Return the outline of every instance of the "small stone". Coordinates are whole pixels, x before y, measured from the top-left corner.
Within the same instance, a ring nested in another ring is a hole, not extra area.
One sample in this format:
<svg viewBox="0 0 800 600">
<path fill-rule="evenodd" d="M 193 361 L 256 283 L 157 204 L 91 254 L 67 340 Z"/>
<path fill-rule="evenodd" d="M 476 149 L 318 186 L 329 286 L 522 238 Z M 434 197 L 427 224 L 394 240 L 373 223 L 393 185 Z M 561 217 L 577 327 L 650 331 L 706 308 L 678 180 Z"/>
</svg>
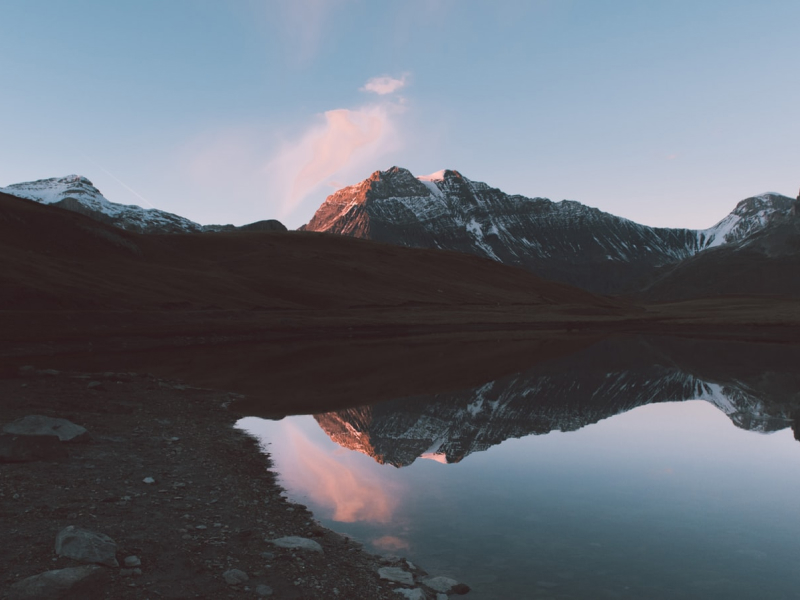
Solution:
<svg viewBox="0 0 800 600">
<path fill-rule="evenodd" d="M 74 526 L 68 526 L 58 533 L 55 545 L 55 551 L 57 555 L 71 558 L 80 562 L 99 564 L 114 567 L 119 566 L 116 556 L 116 543 L 107 535 Z"/>
<path fill-rule="evenodd" d="M 132 555 L 125 558 L 124 561 L 125 567 L 132 568 L 141 566 L 141 561 L 136 555 Z"/>
<path fill-rule="evenodd" d="M 428 587 L 438 592 L 446 593 L 451 591 L 453 587 L 457 585 L 458 581 L 447 577 L 439 576 L 437 577 L 422 579 L 422 583 Z"/>
<path fill-rule="evenodd" d="M 275 554 L 271 552 L 263 552 L 259 555 L 263 558 L 267 560 L 272 560 L 275 558 Z"/>
<path fill-rule="evenodd" d="M 155 484 L 155 479 L 151 477 L 147 476 L 149 477 L 145 477 L 142 481 L 146 484 Z"/>
<path fill-rule="evenodd" d="M 287 536 L 267 541 L 270 543 L 281 548 L 308 550 L 323 553 L 323 549 L 321 545 L 315 541 L 310 539 L 297 536 Z"/>
<path fill-rule="evenodd" d="M 195 529 L 200 530 L 206 530 L 207 528 L 207 526 L 203 525 L 197 525 L 195 528 Z"/>
<path fill-rule="evenodd" d="M 72 597 L 98 597 L 95 589 L 90 589 L 104 577 L 106 570 L 96 565 L 84 565 L 80 566 L 48 571 L 24 579 L 9 587 L 4 597 L 10 600 L 33 600 L 53 598 Z"/>
<path fill-rule="evenodd" d="M 267 597 L 273 595 L 273 589 L 267 585 L 261 584 L 255 588 L 255 592 L 257 596 L 262 597 Z"/>
<path fill-rule="evenodd" d="M 407 585 L 414 585 L 414 580 L 412 574 L 398 567 L 382 567 L 378 569 L 378 573 L 381 579 L 385 579 L 391 581 Z"/>
<path fill-rule="evenodd" d="M 89 389 L 101 391 L 99 390 L 105 390 L 104 384 L 102 382 L 98 381 L 90 381 L 87 385 L 88 390 Z"/>
<path fill-rule="evenodd" d="M 397 593 L 400 594 L 409 600 L 426 600 L 426 594 L 422 589 L 418 588 L 411 589 L 403 588 L 393 590 Z"/>
<path fill-rule="evenodd" d="M 129 568 L 121 568 L 119 572 L 121 577 L 129 577 L 133 576 L 134 570 L 135 569 Z"/>
<path fill-rule="evenodd" d="M 236 569 L 232 569 L 223 573 L 223 577 L 225 581 L 228 585 L 238 585 L 245 582 L 249 579 L 248 575 L 244 572 L 240 570 Z"/>
<path fill-rule="evenodd" d="M 133 574 L 136 576 L 141 576 L 143 573 L 141 568 L 134 568 L 133 570 Z"/>
</svg>

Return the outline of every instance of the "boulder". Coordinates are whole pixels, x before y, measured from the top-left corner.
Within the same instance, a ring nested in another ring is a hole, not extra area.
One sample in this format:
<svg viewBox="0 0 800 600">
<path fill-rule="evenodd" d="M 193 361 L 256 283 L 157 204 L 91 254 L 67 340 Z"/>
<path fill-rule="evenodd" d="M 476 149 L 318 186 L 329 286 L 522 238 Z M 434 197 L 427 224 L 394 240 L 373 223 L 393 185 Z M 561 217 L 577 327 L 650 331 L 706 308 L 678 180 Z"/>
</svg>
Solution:
<svg viewBox="0 0 800 600">
<path fill-rule="evenodd" d="M 82 566 L 53 570 L 29 577 L 13 584 L 8 590 L 5 597 L 9 600 L 53 600 L 63 598 L 68 595 L 72 597 L 98 597 L 91 591 L 107 577 L 105 569 L 96 565 L 82 565 Z"/>
<path fill-rule="evenodd" d="M 401 588 L 393 590 L 397 593 L 400 594 L 409 600 L 426 600 L 427 596 L 423 590 L 419 588 L 407 589 L 409 588 Z"/>
<path fill-rule="evenodd" d="M 105 565 L 115 567 L 119 566 L 116 556 L 116 543 L 111 538 L 104 534 L 74 526 L 68 526 L 59 532 L 56 539 L 55 550 L 57 555 L 71 558 L 80 562 Z"/>
<path fill-rule="evenodd" d="M 287 536 L 285 537 L 269 540 L 269 543 L 282 548 L 293 549 L 298 549 L 318 552 L 323 553 L 323 548 L 319 543 L 310 539 L 297 536 Z"/>
<path fill-rule="evenodd" d="M 3 426 L 3 433 L 19 435 L 44 435 L 57 436 L 61 442 L 85 442 L 90 440 L 90 435 L 86 429 L 65 419 L 36 415 L 29 415 Z"/>
<path fill-rule="evenodd" d="M 422 580 L 422 583 L 434 591 L 449 594 L 457 594 L 462 595 L 467 593 L 471 590 L 468 585 L 459 582 L 451 578 L 442 576 L 427 578 Z"/>
<path fill-rule="evenodd" d="M 40 460 L 53 460 L 66 457 L 68 453 L 66 449 L 54 435 L 26 435 L 0 434 L 0 463 L 7 462 L 28 462 Z"/>
<path fill-rule="evenodd" d="M 398 567 L 382 567 L 378 569 L 379 578 L 407 585 L 414 585 L 414 579 L 412 574 Z"/>
<path fill-rule="evenodd" d="M 263 584 L 259 584 L 255 589 L 256 596 L 263 597 L 268 597 L 273 595 L 273 589 L 269 586 Z"/>
<path fill-rule="evenodd" d="M 248 575 L 244 572 L 238 569 L 231 569 L 223 573 L 223 577 L 225 581 L 228 585 L 238 585 L 247 582 L 249 579 Z"/>
</svg>

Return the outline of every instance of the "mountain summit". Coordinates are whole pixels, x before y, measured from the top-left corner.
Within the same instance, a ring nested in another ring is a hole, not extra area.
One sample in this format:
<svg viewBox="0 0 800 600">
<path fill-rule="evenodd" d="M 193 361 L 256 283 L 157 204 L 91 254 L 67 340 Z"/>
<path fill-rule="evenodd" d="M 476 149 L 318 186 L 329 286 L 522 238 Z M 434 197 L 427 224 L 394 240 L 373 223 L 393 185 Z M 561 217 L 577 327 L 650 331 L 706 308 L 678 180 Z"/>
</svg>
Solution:
<svg viewBox="0 0 800 600">
<path fill-rule="evenodd" d="M 765 228 L 775 216 L 788 214 L 794 201 L 778 194 L 767 194 L 742 201 L 733 212 L 713 227 L 703 230 L 648 227 L 569 200 L 554 202 L 545 198 L 509 195 L 484 183 L 471 180 L 455 170 L 446 169 L 427 176 L 415 177 L 407 169 L 393 167 L 386 171 L 376 171 L 368 179 L 330 194 L 303 230 L 329 232 L 407 246 L 437 248 L 466 252 L 524 268 L 546 278 L 573 284 L 598 293 L 620 293 L 638 289 L 664 267 L 669 267 L 706 249 L 744 239 Z"/>
<path fill-rule="evenodd" d="M 142 233 L 170 233 L 199 232 L 203 230 L 202 226 L 178 215 L 155 209 L 147 209 L 132 205 L 124 205 L 112 202 L 105 198 L 88 178 L 77 175 L 69 175 L 65 177 L 52 178 L 11 185 L 5 188 L 0 188 L 0 192 L 81 213 L 101 222 L 127 230 Z"/>
</svg>

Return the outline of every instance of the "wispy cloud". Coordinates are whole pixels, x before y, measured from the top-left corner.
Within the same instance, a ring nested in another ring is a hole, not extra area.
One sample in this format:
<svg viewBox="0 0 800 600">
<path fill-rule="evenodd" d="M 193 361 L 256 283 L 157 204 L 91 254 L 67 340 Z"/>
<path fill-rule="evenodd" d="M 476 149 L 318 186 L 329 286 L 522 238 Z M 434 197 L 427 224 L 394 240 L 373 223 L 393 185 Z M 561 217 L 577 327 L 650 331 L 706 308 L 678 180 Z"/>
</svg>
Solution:
<svg viewBox="0 0 800 600">
<path fill-rule="evenodd" d="M 273 191 L 280 199 L 283 216 L 295 210 L 305 197 L 322 184 L 329 184 L 331 177 L 346 181 L 354 174 L 361 176 L 364 171 L 377 165 L 376 160 L 400 146 L 402 142 L 396 121 L 404 109 L 402 105 L 388 102 L 368 105 L 352 109 L 337 109 L 328 111 L 318 116 L 317 121 L 296 139 L 285 144 L 269 162 L 266 169 Z"/>
<path fill-rule="evenodd" d="M 379 95 L 385 95 L 393 93 L 406 86 L 407 74 L 403 74 L 399 79 L 388 76 L 374 77 L 368 80 L 364 86 L 359 90 L 362 91 L 375 93 Z"/>
</svg>

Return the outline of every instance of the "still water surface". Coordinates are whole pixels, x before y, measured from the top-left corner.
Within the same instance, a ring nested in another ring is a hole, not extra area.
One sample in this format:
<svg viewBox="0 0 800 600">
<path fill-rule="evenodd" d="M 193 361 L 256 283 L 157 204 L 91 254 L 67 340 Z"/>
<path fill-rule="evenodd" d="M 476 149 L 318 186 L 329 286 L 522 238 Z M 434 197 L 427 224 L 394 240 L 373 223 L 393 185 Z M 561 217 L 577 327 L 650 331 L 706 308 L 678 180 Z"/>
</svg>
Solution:
<svg viewBox="0 0 800 600">
<path fill-rule="evenodd" d="M 764 434 L 739 428 L 718 407 L 705 400 L 648 404 L 569 432 L 554 431 L 505 441 L 468 455 L 455 464 L 443 464 L 447 457 L 434 450 L 401 469 L 333 442 L 313 416 L 288 417 L 278 422 L 247 417 L 238 426 L 262 438 L 291 499 L 308 505 L 323 524 L 365 543 L 369 550 L 399 554 L 424 566 L 432 575 L 449 575 L 472 586 L 471 598 L 721 598 L 797 598 L 800 587 L 800 445 L 789 428 Z M 351 445 L 369 450 L 365 432 L 352 429 Z"/>
</svg>

